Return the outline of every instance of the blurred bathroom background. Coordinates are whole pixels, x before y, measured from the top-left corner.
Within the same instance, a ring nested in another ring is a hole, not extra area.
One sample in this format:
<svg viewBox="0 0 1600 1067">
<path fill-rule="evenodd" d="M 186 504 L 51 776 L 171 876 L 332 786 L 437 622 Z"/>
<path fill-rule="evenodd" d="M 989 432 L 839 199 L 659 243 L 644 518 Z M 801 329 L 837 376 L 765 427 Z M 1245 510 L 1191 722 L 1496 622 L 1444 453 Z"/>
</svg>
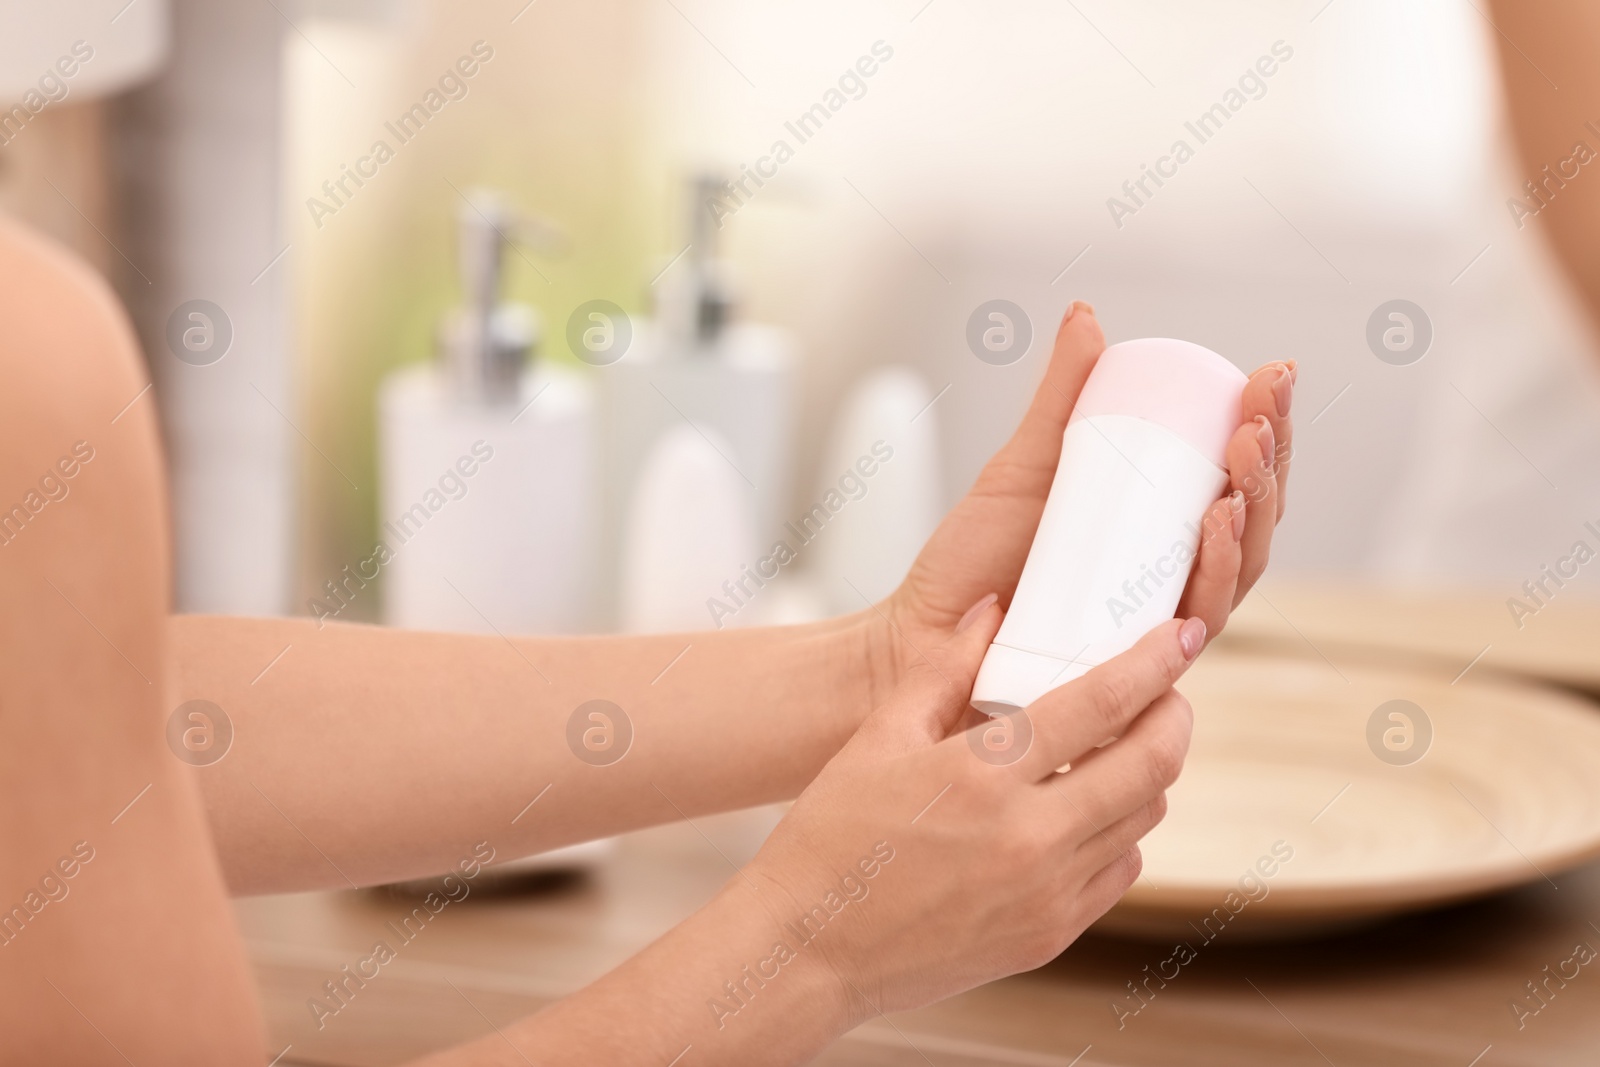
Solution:
<svg viewBox="0 0 1600 1067">
<path fill-rule="evenodd" d="M 94 56 L 0 145 L 0 207 L 56 234 L 107 274 L 132 311 L 152 368 L 172 465 L 179 608 L 514 631 L 741 625 L 851 610 L 893 588 L 920 539 L 1010 433 L 1039 379 L 1059 316 L 1074 298 L 1094 304 L 1110 341 L 1162 334 L 1205 343 L 1247 369 L 1270 359 L 1298 359 L 1293 498 L 1273 573 L 1349 574 L 1387 583 L 1517 588 L 1572 542 L 1600 483 L 1600 359 L 1538 232 L 1507 210 L 1527 182 L 1510 150 L 1489 22 L 1476 6 L 1442 0 L 1216 4 L 787 0 L 64 0 L 5 13 L 0 58 L 9 108 L 81 40 Z M 1369 342 L 1369 320 L 1399 299 L 1420 342 L 1400 358 Z M 1201 143 L 1187 128 L 1233 89 L 1245 102 Z M 1196 149 L 1160 182 L 1138 182 L 1181 137 Z M 973 344 L 973 322 L 1003 334 L 999 352 Z M 992 300 L 1021 310 L 989 319 Z"/>
</svg>

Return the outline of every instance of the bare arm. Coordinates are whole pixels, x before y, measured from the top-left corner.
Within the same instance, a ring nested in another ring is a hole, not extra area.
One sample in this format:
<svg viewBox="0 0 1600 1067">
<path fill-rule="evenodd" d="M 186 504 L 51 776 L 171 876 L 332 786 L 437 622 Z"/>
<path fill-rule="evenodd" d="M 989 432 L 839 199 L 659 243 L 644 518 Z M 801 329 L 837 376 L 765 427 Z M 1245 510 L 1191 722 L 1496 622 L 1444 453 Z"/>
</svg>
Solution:
<svg viewBox="0 0 1600 1067">
<path fill-rule="evenodd" d="M 1172 686 L 1205 643 L 1200 619 L 1165 623 L 1128 652 L 1028 707 L 1032 741 L 1000 756 L 979 757 L 959 727 L 979 664 L 1002 619 L 997 605 L 982 601 L 870 718 L 800 798 L 755 859 L 702 910 L 599 981 L 539 1013 L 427 1060 L 429 1067 L 595 1062 L 654 1067 L 679 1061 L 733 1067 L 805 1063 L 835 1037 L 877 1013 L 909 1010 L 1053 959 L 1122 895 L 1141 869 L 1137 841 L 1165 815 L 1165 796 L 1186 756 L 1193 714 Z"/>
<path fill-rule="evenodd" d="M 227 882 L 240 894 L 373 884 L 447 870 L 486 840 L 500 857 L 518 856 L 666 821 L 796 796 L 926 650 L 944 638 L 966 608 L 989 592 L 1008 604 L 1044 504 L 1074 399 L 1105 342 L 1090 308 L 1081 304 L 1064 319 L 1041 387 L 1021 427 L 931 539 L 902 588 L 886 603 L 844 618 L 807 626 L 665 636 L 557 638 L 445 635 L 301 620 L 178 617 L 171 622 L 179 700 L 210 700 L 231 720 L 237 740 L 223 759 L 198 770 Z M 1204 548 L 1179 613 L 1200 615 L 1214 635 L 1265 565 L 1292 453 L 1291 369 L 1274 363 L 1254 375 L 1245 395 L 1246 419 L 1228 453 L 1243 509 L 1240 539 L 1214 538 Z M 584 732 L 602 742 L 609 727 L 614 763 L 583 749 Z M 597 699 L 616 705 L 600 721 L 577 709 Z"/>
<path fill-rule="evenodd" d="M 512 854 L 695 811 L 788 795 L 828 763 L 756 861 L 700 913 L 596 985 L 441 1062 L 524 1062 L 511 1040 L 572 1061 L 664 1063 L 693 1043 L 697 1062 L 799 1062 L 871 1011 L 905 1009 L 1052 957 L 1117 897 L 1139 870 L 1134 842 L 1159 819 L 1188 739 L 1188 710 L 1168 688 L 1204 643 L 1203 619 L 1223 619 L 1264 563 L 1288 468 L 1288 369 L 1267 368 L 1247 392 L 1246 413 L 1264 412 L 1235 438 L 1229 464 L 1249 503 L 1204 546 L 1181 611 L 1198 618 L 1160 628 L 1131 653 L 1039 702 L 1037 746 L 1006 767 L 975 759 L 958 729 L 974 673 L 993 634 L 1018 576 L 1076 390 L 1103 344 L 1091 315 L 1070 317 L 1025 425 L 939 530 L 903 589 L 869 614 L 810 627 L 676 639 L 493 640 L 286 621 L 167 619 L 165 493 L 151 404 L 135 405 L 143 384 L 126 330 L 103 289 L 54 252 L 0 224 L 0 369 L 0 490 L 25 506 L 0 551 L 0 797 L 15 817 L 0 859 L 0 886 L 18 906 L 0 917 L 0 1062 L 259 1063 L 262 1027 L 223 888 L 363 882 L 456 865 L 486 838 Z M 219 863 L 169 715 L 193 698 L 222 705 L 237 734 L 223 759 L 197 768 L 221 842 Z M 596 697 L 627 705 L 635 736 L 624 758 L 602 767 L 567 746 L 569 708 Z"/>
<path fill-rule="evenodd" d="M 0 1064 L 260 1064 L 265 1040 L 244 953 L 217 870 L 198 791 L 163 739 L 169 707 L 163 622 L 168 610 L 166 496 L 152 401 L 148 396 L 128 407 L 146 382 L 128 329 L 107 289 L 81 265 L 0 217 L 0 556 L 0 980 Z"/>
<path fill-rule="evenodd" d="M 809 626 L 662 636 L 553 638 L 437 634 L 303 620 L 181 616 L 171 621 L 179 700 L 208 699 L 229 717 L 236 737 L 223 759 L 199 770 L 227 883 L 238 894 L 377 883 L 446 870 L 486 839 L 502 859 L 690 816 L 794 797 L 844 743 L 875 702 L 875 683 L 887 674 L 881 619 L 870 613 Z M 580 706 L 599 699 L 617 706 L 580 714 L 576 737 L 569 738 L 569 723 Z"/>
<path fill-rule="evenodd" d="M 199 770 L 226 879 L 236 894 L 373 884 L 447 870 L 484 840 L 508 858 L 671 820 L 795 797 L 926 650 L 944 638 L 966 608 L 989 592 L 1008 604 L 1048 493 L 1071 405 L 1105 343 L 1090 308 L 1082 304 L 1064 319 L 1038 395 L 1018 431 L 931 539 L 903 586 L 888 602 L 852 616 L 809 626 L 666 636 L 558 638 L 445 635 L 299 620 L 178 617 L 172 623 L 179 700 L 211 700 L 231 719 L 237 740 L 224 758 Z M 1265 566 L 1292 453 L 1291 368 L 1274 363 L 1254 374 L 1245 395 L 1246 419 L 1228 453 L 1243 514 L 1240 537 L 1208 540 L 1179 612 L 1200 616 L 1214 635 Z M 609 726 L 616 761 L 605 765 L 580 743 L 586 729 L 602 742 Z M 581 705 L 609 700 L 606 720 L 572 719 Z"/>
<path fill-rule="evenodd" d="M 1587 145 L 1590 160 L 1600 153 L 1600 63 L 1595 62 L 1600 43 L 1600 8 L 1587 0 L 1545 0 L 1539 3 L 1493 0 L 1491 13 L 1499 32 L 1494 36 L 1524 183 L 1532 180 L 1545 206 L 1519 188 L 1517 196 L 1530 208 L 1540 208 L 1532 224 L 1540 224 L 1594 322 L 1600 323 L 1600 180 L 1593 172 L 1595 164 L 1572 161 L 1578 141 Z"/>
</svg>

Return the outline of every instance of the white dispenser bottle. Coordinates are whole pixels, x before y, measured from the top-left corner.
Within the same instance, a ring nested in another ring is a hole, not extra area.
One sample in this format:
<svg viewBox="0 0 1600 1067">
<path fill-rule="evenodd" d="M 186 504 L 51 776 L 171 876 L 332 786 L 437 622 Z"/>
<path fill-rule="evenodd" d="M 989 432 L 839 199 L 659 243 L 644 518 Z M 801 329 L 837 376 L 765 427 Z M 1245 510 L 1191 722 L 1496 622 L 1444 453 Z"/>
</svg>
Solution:
<svg viewBox="0 0 1600 1067">
<path fill-rule="evenodd" d="M 1113 345 L 1103 352 L 1084 386 L 1064 435 L 1062 453 L 1041 519 L 1008 613 L 982 664 L 973 691 L 972 706 L 990 715 L 1008 714 L 1131 647 L 1141 636 L 1174 615 L 1200 543 L 1205 512 L 1227 489 L 1226 446 L 1240 424 L 1245 375 L 1220 355 L 1193 343 L 1167 339 L 1144 339 Z"/>
<path fill-rule="evenodd" d="M 507 234 L 528 229 L 500 196 L 475 189 L 457 212 L 458 258 L 464 302 L 440 325 L 438 361 L 397 371 L 383 383 L 379 400 L 381 482 L 380 536 L 392 555 L 385 568 L 384 619 L 390 626 L 467 632 L 568 633 L 591 629 L 594 619 L 593 544 L 597 511 L 596 407 L 590 383 L 573 370 L 529 358 L 541 339 L 535 311 L 500 297 Z"/>
<path fill-rule="evenodd" d="M 789 332 L 773 326 L 739 320 L 728 265 L 718 258 L 716 224 L 709 209 L 720 183 L 702 176 L 689 184 L 687 247 L 658 280 L 654 320 L 636 324 L 632 345 L 617 363 L 602 367 L 605 515 L 601 534 L 603 559 L 618 559 L 623 549 L 619 535 L 629 521 L 629 506 L 648 459 L 669 431 L 687 425 L 718 441 L 761 545 L 769 545 L 781 530 L 789 500 L 795 344 Z M 602 579 L 616 582 L 617 568 L 602 570 Z M 606 590 L 620 609 L 621 589 Z M 701 597 L 719 595 L 718 588 L 710 588 Z"/>
</svg>

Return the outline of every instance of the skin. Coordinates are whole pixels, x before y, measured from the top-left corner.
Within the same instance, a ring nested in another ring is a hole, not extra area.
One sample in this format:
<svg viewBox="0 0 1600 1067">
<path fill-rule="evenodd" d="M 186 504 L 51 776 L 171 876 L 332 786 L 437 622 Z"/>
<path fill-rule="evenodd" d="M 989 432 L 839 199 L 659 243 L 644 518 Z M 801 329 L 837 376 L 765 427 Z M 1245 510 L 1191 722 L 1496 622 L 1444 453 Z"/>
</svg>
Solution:
<svg viewBox="0 0 1600 1067">
<path fill-rule="evenodd" d="M 544 1062 L 667 1063 L 690 1046 L 694 1063 L 802 1064 L 840 1034 L 877 1014 L 919 1007 L 1001 976 L 1040 966 L 1056 956 L 1119 898 L 1141 871 L 1136 843 L 1165 813 L 1164 792 L 1181 770 L 1193 721 L 1188 703 L 1171 688 L 1205 641 L 1202 625 L 1191 619 L 1187 654 L 1180 643 L 1178 621 L 1165 624 L 1108 665 L 1051 693 L 1028 709 L 1035 736 L 1020 760 L 1003 766 L 979 760 L 959 730 L 971 684 L 1003 614 L 991 602 L 962 631 L 935 648 L 807 789 L 752 863 L 707 906 L 624 965 L 579 994 L 470 1046 L 427 1059 L 426 1065 L 517 1064 L 538 1055 Z M 813 930 L 797 935 L 794 924 L 820 913 Z M 780 942 L 790 950 L 787 963 L 773 948 Z"/>
<path fill-rule="evenodd" d="M 486 838 L 506 858 L 659 823 L 795 797 L 922 657 L 978 599 L 993 591 L 1008 604 L 1045 502 L 1071 405 L 1105 342 L 1089 305 L 1077 305 L 1059 332 L 1047 377 L 1017 433 L 933 535 L 905 583 L 884 605 L 814 625 L 682 635 L 564 638 L 433 634 L 310 620 L 179 616 L 171 621 L 179 700 L 208 699 L 223 708 L 246 743 L 198 773 L 228 886 L 236 895 L 377 884 L 448 869 Z M 1250 380 L 1245 415 L 1266 420 L 1241 426 L 1227 453 L 1247 516 L 1242 539 L 1234 541 L 1230 501 L 1220 501 L 1179 614 L 1200 616 L 1213 634 L 1264 567 L 1288 469 L 1264 474 L 1262 462 L 1291 431 L 1272 388 L 1292 373 L 1272 364 Z M 599 769 L 572 758 L 565 734 L 573 709 L 594 698 L 615 702 L 633 723 L 633 746 L 619 763 Z M 443 775 L 448 779 L 450 804 L 437 803 Z M 751 693 L 761 693 L 760 715 L 751 715 Z"/>
<path fill-rule="evenodd" d="M 974 758 L 962 731 L 972 676 L 1011 596 L 1048 490 L 1072 402 L 1105 342 L 1089 306 L 1075 304 L 1060 328 L 1044 382 L 1017 432 L 931 539 L 904 585 L 881 605 L 812 626 L 657 637 L 509 638 L 416 633 L 296 619 L 169 618 L 166 490 L 153 410 L 128 328 L 102 284 L 55 249 L 0 219 L 1 502 L 20 500 L 77 440 L 92 442 L 95 458 L 1 550 L 0 793 L 19 819 L 0 855 L 0 903 L 19 900 L 80 840 L 96 850 L 70 881 L 70 897 L 47 905 L 0 949 L 0 1062 L 255 1063 L 265 1040 L 226 895 L 372 884 L 454 867 L 486 838 L 503 858 L 701 813 L 801 795 L 763 851 L 710 905 L 603 980 L 486 1042 L 443 1053 L 429 1063 L 523 1062 L 507 1041 L 562 1061 L 663 1062 L 695 1043 L 698 1062 L 801 1062 L 868 1013 L 928 1002 L 1049 959 L 1115 900 L 1139 869 L 1134 843 L 1158 818 L 1188 742 L 1188 709 L 1169 688 L 1186 663 L 1174 621 L 1132 651 L 1031 707 L 1035 748 L 1003 769 Z M 1274 363 L 1253 376 L 1229 460 L 1238 497 L 1219 501 L 1181 608 L 1193 654 L 1263 569 L 1288 470 L 1290 367 Z M 783 970 L 785 977 L 719 1027 L 705 1000 L 766 951 L 776 922 L 810 906 L 881 840 L 897 851 L 870 882 L 870 896 Z M 174 759 L 164 736 L 170 710 L 197 697 L 223 707 L 236 733 L 226 759 L 198 769 Z M 565 723 L 578 703 L 600 697 L 624 707 L 635 728 L 627 758 L 601 769 L 572 758 Z M 1013 930 L 989 920 L 999 913 L 1032 917 Z"/>
<path fill-rule="evenodd" d="M 1600 135 L 1584 124 L 1593 121 L 1600 127 L 1600 71 L 1595 64 L 1595 49 L 1600 40 L 1600 9 L 1582 0 L 1548 0 L 1535 4 L 1495 0 L 1488 11 L 1498 32 L 1494 35 L 1523 181 L 1546 182 L 1545 166 L 1555 167 L 1573 156 L 1574 145 L 1580 141 L 1600 153 Z M 1559 185 L 1553 180 L 1539 192 L 1549 204 L 1525 225 L 1540 227 L 1593 322 L 1600 323 L 1600 253 L 1593 236 L 1600 232 L 1600 182 L 1594 181 L 1594 160 Z M 1519 188 L 1517 196 L 1530 206 L 1539 206 Z M 1576 164 L 1566 166 L 1569 176 Z"/>
<path fill-rule="evenodd" d="M 53 871 L 68 892 L 17 927 L 0 927 L 0 1061 L 19 1064 L 72 1063 L 256 1064 L 265 1040 L 248 968 L 209 835 L 197 784 L 165 747 L 164 728 L 172 697 L 167 638 L 170 542 L 154 405 L 148 396 L 112 421 L 144 385 L 144 370 L 125 320 L 103 283 L 60 250 L 0 220 L 0 374 L 0 507 L 15 505 L 82 440 L 94 453 L 65 484 L 69 495 L 46 505 L 0 552 L 0 801 L 8 815 L 0 855 L 0 907 L 11 911 Z M 58 865 L 81 840 L 94 854 L 68 879 Z"/>
</svg>

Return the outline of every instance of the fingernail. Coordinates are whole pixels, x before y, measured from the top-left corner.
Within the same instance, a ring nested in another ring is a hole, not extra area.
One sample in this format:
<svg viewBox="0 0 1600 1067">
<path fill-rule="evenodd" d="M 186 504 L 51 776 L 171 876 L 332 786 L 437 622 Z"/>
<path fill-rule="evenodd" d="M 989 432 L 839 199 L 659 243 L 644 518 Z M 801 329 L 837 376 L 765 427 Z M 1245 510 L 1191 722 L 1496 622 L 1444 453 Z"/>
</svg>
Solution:
<svg viewBox="0 0 1600 1067">
<path fill-rule="evenodd" d="M 1271 388 L 1274 396 L 1277 410 L 1280 417 L 1286 417 L 1289 413 L 1292 400 L 1292 374 L 1285 365 L 1276 374 Z"/>
<path fill-rule="evenodd" d="M 1255 420 L 1258 424 L 1257 438 L 1261 456 L 1261 463 L 1263 467 L 1270 470 L 1275 449 L 1275 437 L 1270 423 L 1265 416 L 1257 416 Z"/>
<path fill-rule="evenodd" d="M 1204 643 L 1206 632 L 1206 624 L 1198 617 L 1191 617 L 1184 622 L 1180 628 L 1178 635 L 1181 650 L 1186 660 L 1191 662 L 1198 655 Z"/>
<path fill-rule="evenodd" d="M 971 625 L 973 621 L 998 600 L 998 594 L 990 593 L 981 599 L 968 609 L 959 621 L 955 629 L 955 633 L 959 634 Z"/>
<path fill-rule="evenodd" d="M 1291 384 L 1297 383 L 1297 361 L 1290 359 L 1285 364 L 1289 371 Z"/>
<path fill-rule="evenodd" d="M 1245 497 L 1242 491 L 1235 491 L 1229 498 L 1229 505 L 1232 510 L 1231 523 L 1233 538 L 1237 543 L 1242 537 L 1246 523 Z"/>
</svg>

